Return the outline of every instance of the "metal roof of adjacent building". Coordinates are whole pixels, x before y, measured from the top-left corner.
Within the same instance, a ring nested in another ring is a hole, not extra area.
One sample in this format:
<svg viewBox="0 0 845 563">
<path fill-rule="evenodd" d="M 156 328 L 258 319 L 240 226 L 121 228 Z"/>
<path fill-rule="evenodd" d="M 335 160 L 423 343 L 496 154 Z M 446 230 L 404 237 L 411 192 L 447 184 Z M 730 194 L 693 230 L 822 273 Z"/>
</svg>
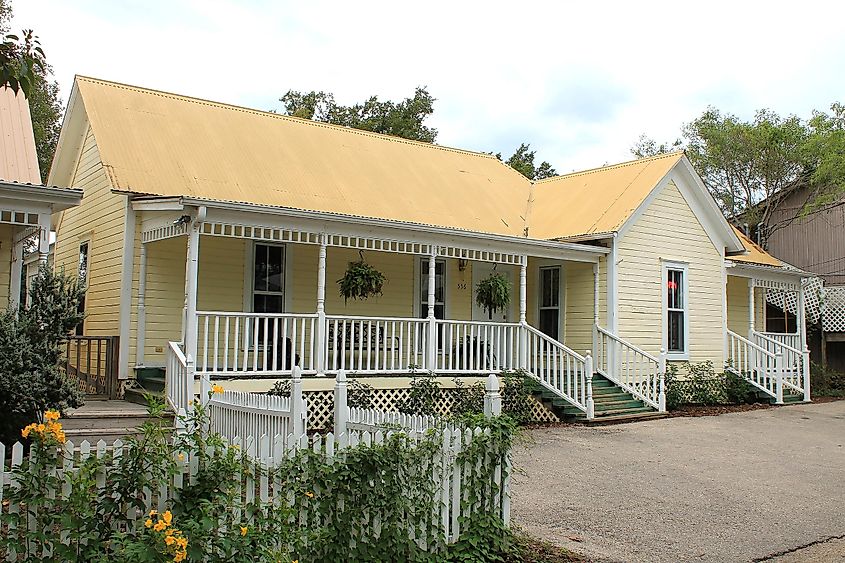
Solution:
<svg viewBox="0 0 845 563">
<path fill-rule="evenodd" d="M 29 107 L 28 103 L 22 91 L 16 94 L 10 88 L 0 86 L 0 178 L 21 183 L 41 184 L 41 179 Z"/>
<path fill-rule="evenodd" d="M 763 265 L 775 267 L 784 267 L 784 263 L 768 253 L 761 247 L 744 234 L 743 232 L 732 225 L 733 229 L 745 247 L 747 254 L 729 256 L 730 260 L 737 262 Z"/>
</svg>

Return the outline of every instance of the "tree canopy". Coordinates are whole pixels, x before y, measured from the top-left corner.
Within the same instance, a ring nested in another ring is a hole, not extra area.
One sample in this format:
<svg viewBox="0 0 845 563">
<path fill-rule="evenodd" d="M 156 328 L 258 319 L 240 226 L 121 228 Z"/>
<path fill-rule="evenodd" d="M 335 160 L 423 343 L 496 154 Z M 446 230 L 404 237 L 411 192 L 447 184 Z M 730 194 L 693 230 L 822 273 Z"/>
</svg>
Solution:
<svg viewBox="0 0 845 563">
<path fill-rule="evenodd" d="M 347 106 L 336 103 L 333 94 L 320 91 L 303 92 L 290 90 L 279 99 L 285 106 L 284 112 L 288 115 L 324 122 L 431 143 L 435 141 L 437 134 L 436 129 L 427 126 L 423 123 L 432 113 L 435 100 L 425 87 L 417 87 L 413 96 L 399 102 L 379 100 L 378 96 L 372 96 L 363 102 Z"/>
<path fill-rule="evenodd" d="M 9 0 L 0 0 L 0 33 L 5 39 L 0 50 L 0 84 L 6 84 L 15 91 L 22 90 L 27 98 L 29 104 L 39 165 L 43 182 L 48 176 L 60 132 L 63 105 L 59 95 L 59 84 L 52 79 L 52 70 L 46 60 L 36 37 L 29 31 L 20 39 L 13 35 L 7 35 L 12 14 L 12 8 Z"/>
<path fill-rule="evenodd" d="M 535 159 L 536 151 L 530 149 L 531 144 L 525 143 L 521 143 L 514 153 L 504 162 L 509 166 L 531 180 L 538 180 L 558 175 L 556 171 L 549 162 L 545 161 L 535 166 Z M 500 152 L 495 155 L 500 161 L 503 158 Z"/>
<path fill-rule="evenodd" d="M 798 214 L 810 212 L 828 205 L 836 204 L 845 193 L 845 105 L 833 103 L 830 114 L 816 110 L 810 119 L 804 120 L 794 115 L 783 117 L 768 109 L 758 110 L 752 119 L 744 120 L 711 107 L 693 121 L 683 126 L 681 139 L 660 143 L 643 135 L 631 150 L 636 156 L 641 157 L 683 149 L 726 215 L 750 225 L 751 232 L 758 232 L 757 225 L 766 225 L 765 233 L 757 237 L 765 245 L 765 238 L 783 225 L 770 224 L 769 218 L 782 197 L 794 188 L 809 187 L 809 196 Z"/>
</svg>

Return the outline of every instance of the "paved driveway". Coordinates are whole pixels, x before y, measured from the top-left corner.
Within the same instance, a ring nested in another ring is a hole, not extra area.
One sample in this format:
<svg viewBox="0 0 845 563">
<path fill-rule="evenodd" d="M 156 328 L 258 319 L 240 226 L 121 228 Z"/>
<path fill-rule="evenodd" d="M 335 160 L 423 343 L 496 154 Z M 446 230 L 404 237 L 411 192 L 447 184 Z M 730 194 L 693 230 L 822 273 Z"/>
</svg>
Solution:
<svg viewBox="0 0 845 563">
<path fill-rule="evenodd" d="M 845 400 L 829 403 L 792 406 L 710 417 L 666 419 L 606 427 L 573 426 L 530 431 L 516 453 L 512 504 L 514 521 L 529 532 L 599 560 L 632 562 L 747 561 L 766 558 L 834 537 L 845 537 Z M 812 559 L 808 549 L 806 560 L 845 561 L 843 542 L 829 541 L 826 549 L 839 552 L 836 559 Z M 788 561 L 801 561 L 801 550 L 791 554 Z"/>
</svg>

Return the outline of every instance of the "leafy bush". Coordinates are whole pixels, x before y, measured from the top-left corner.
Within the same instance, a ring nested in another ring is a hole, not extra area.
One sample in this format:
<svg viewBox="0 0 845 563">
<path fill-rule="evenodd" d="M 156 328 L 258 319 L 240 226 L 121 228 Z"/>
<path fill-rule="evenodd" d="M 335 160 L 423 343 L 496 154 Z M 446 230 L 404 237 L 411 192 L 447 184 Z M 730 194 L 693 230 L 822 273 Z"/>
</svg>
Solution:
<svg viewBox="0 0 845 563">
<path fill-rule="evenodd" d="M 12 444 L 19 435 L 19 429 L 48 409 L 63 410 L 81 405 L 82 399 L 77 382 L 67 378 L 60 366 L 63 356 L 62 343 L 84 317 L 77 309 L 83 290 L 75 281 L 61 274 L 54 274 L 47 266 L 42 266 L 33 282 L 28 306 L 17 313 L 11 310 L 0 313 L 0 413 L 0 442 Z"/>
<path fill-rule="evenodd" d="M 13 550 L 28 561 L 260 561 L 509 561 L 514 542 L 500 518 L 485 508 L 490 497 L 502 494 L 490 476 L 509 454 L 516 425 L 508 416 L 487 419 L 478 415 L 461 417 L 463 424 L 484 429 L 459 453 L 455 463 L 464 468 L 462 506 L 461 535 L 456 545 L 447 546 L 436 518 L 430 518 L 441 502 L 434 479 L 442 437 L 437 428 L 415 441 L 400 432 L 389 435 L 382 443 L 360 444 L 331 459 L 306 447 L 268 467 L 253 462 L 237 447 L 227 446 L 217 434 L 204 432 L 208 421 L 204 407 L 199 406 L 185 422 L 193 431 L 170 438 L 162 404 L 153 402 L 139 438 L 130 438 L 122 451 L 107 451 L 105 455 L 76 459 L 76 471 L 58 471 L 66 463 L 59 412 L 45 412 L 46 424 L 33 424 L 26 432 L 32 442 L 32 453 L 12 474 L 21 487 L 7 489 L 3 504 L 23 508 L 18 513 L 4 509 L 0 524 L 0 557 Z M 159 491 L 175 492 L 168 486 L 186 463 L 197 468 L 192 479 L 185 478 L 178 494 L 158 497 Z M 269 502 L 242 492 L 263 477 L 273 484 Z M 144 512 L 149 501 L 164 507 L 161 511 Z M 414 538 L 427 537 L 426 551 L 420 548 Z"/>
<path fill-rule="evenodd" d="M 536 387 L 536 380 L 526 371 L 522 369 L 502 371 L 502 411 L 519 424 L 531 421 L 534 403 L 532 394 Z"/>
<path fill-rule="evenodd" d="M 814 396 L 845 397 L 845 373 L 836 371 L 811 361 L 810 371 L 811 381 L 811 389 Z"/>
<path fill-rule="evenodd" d="M 485 386 L 482 381 L 478 381 L 467 387 L 460 378 L 454 377 L 455 389 L 452 391 L 454 400 L 451 410 L 451 414 L 456 416 L 483 413 L 484 405 Z"/>
<path fill-rule="evenodd" d="M 726 402 L 730 404 L 749 404 L 754 403 L 757 399 L 755 387 L 745 380 L 728 371 L 723 372 L 724 382 L 724 393 Z"/>
<path fill-rule="evenodd" d="M 410 384 L 409 394 L 407 398 L 399 402 L 397 410 L 403 413 L 419 415 L 433 415 L 437 414 L 437 406 L 441 396 L 441 390 L 434 373 L 430 372 L 425 375 L 418 375 L 416 371 L 416 366 L 411 366 L 411 370 L 412 380 Z"/>
<path fill-rule="evenodd" d="M 358 378 L 353 378 L 348 381 L 347 399 L 347 403 L 350 407 L 357 408 L 368 409 L 373 407 L 373 395 L 375 390 L 372 385 L 362 382 Z"/>
<path fill-rule="evenodd" d="M 711 360 L 695 364 L 689 362 L 683 365 L 687 373 L 685 378 L 680 379 L 678 364 L 674 363 L 668 364 L 665 378 L 667 410 L 674 410 L 684 404 L 711 406 L 722 404 L 736 404 L 751 403 L 756 401 L 756 391 L 752 385 L 728 371 L 717 374 Z"/>
</svg>

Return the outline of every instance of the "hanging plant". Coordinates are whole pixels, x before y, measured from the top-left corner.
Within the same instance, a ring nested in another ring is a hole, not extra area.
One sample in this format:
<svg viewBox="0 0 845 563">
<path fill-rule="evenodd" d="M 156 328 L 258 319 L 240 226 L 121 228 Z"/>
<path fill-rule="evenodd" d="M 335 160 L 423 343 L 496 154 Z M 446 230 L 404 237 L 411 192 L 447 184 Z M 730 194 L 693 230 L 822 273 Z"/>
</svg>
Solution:
<svg viewBox="0 0 845 563">
<path fill-rule="evenodd" d="M 343 277 L 337 281 L 340 287 L 340 294 L 344 299 L 345 303 L 350 299 L 366 299 L 372 296 L 379 296 L 383 294 L 383 286 L 386 280 L 385 276 L 379 271 L 364 261 L 363 253 L 359 252 L 360 260 L 355 262 L 351 262 Z"/>
<path fill-rule="evenodd" d="M 489 277 L 479 282 L 476 287 L 476 302 L 481 308 L 490 313 L 506 308 L 510 303 L 511 284 L 507 278 L 503 274 L 493 271 Z"/>
</svg>

